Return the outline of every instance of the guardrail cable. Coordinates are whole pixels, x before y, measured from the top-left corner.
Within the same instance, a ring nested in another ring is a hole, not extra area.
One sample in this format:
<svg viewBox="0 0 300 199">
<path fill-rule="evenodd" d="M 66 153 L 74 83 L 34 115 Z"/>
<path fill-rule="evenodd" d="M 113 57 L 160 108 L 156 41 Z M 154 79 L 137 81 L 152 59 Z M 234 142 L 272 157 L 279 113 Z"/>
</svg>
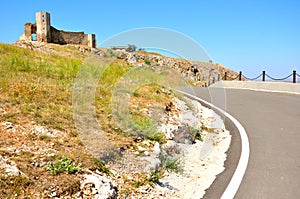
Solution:
<svg viewBox="0 0 300 199">
<path fill-rule="evenodd" d="M 262 81 L 266 81 L 266 77 L 270 79 L 270 80 L 277 81 L 283 81 L 288 79 L 294 83 L 297 83 L 297 77 L 300 78 L 300 74 L 297 73 L 296 70 L 293 70 L 293 73 L 285 77 L 281 78 L 275 78 L 269 75 L 264 71 L 256 77 L 252 78 L 250 78 L 242 74 L 242 71 L 240 71 L 240 72 L 237 76 L 233 77 L 229 77 L 228 78 L 227 73 L 225 70 L 224 80 L 235 80 L 239 79 L 241 81 L 243 76 L 244 79 L 252 81 L 257 80 L 262 77 Z"/>
<path fill-rule="evenodd" d="M 242 75 L 245 79 L 246 77 L 246 79 L 251 81 L 256 80 L 262 76 L 264 74 L 261 73 L 260 75 L 254 78 L 249 78 L 244 75 Z"/>
<path fill-rule="evenodd" d="M 280 81 L 285 80 L 293 76 L 293 74 L 288 75 L 287 77 L 281 78 L 274 78 L 270 76 L 267 74 L 265 75 L 272 80 L 276 81 Z"/>
</svg>

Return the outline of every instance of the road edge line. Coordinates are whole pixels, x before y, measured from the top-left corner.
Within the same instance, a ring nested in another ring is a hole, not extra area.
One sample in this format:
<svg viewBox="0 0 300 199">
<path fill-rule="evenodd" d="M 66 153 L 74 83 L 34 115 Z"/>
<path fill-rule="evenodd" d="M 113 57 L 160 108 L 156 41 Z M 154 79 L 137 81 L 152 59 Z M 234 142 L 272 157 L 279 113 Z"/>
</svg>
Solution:
<svg viewBox="0 0 300 199">
<path fill-rule="evenodd" d="M 201 102 L 215 109 L 223 114 L 234 123 L 234 124 L 237 128 L 240 134 L 241 138 L 241 146 L 242 144 L 240 158 L 236 169 L 228 185 L 223 193 L 221 197 L 221 199 L 228 199 L 232 198 L 233 199 L 238 190 L 246 171 L 248 164 L 250 153 L 250 149 L 249 140 L 246 131 L 239 121 L 236 119 L 231 115 L 225 111 L 218 107 L 198 97 L 182 91 L 178 90 L 177 91 L 182 93 L 184 93 L 183 94 Z"/>
</svg>

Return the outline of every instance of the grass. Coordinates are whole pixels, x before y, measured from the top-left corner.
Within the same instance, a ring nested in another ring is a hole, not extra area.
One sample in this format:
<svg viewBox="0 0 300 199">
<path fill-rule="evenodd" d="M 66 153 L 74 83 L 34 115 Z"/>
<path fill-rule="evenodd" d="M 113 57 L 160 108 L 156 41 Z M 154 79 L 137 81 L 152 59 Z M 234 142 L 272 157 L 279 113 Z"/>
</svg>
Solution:
<svg viewBox="0 0 300 199">
<path fill-rule="evenodd" d="M 8 157 L 18 165 L 18 168 L 28 176 L 28 183 L 25 179 L 17 177 L 7 177 L 1 176 L 0 198 L 20 198 L 14 195 L 22 192 L 23 196 L 30 196 L 32 192 L 37 193 L 42 193 L 47 190 L 48 186 L 62 186 L 70 191 L 77 192 L 79 189 L 79 180 L 75 175 L 70 179 L 67 175 L 78 172 L 82 169 L 99 170 L 105 172 L 109 172 L 105 165 L 100 164 L 85 150 L 80 141 L 74 124 L 72 112 L 72 92 L 77 73 L 82 64 L 84 56 L 77 56 L 77 49 L 53 45 L 56 49 L 59 55 L 43 53 L 10 45 L 0 44 L 0 108 L 7 110 L 0 113 L 0 121 L 9 121 L 16 125 L 24 126 L 25 127 L 13 135 L 0 127 L 1 146 L 2 150 L 0 155 Z M 23 134 L 31 131 L 31 123 L 41 125 L 62 131 L 63 135 L 58 138 L 54 138 L 44 135 Z M 52 156 L 44 156 L 37 151 L 14 153 L 6 152 L 5 148 L 11 147 L 20 149 L 23 143 L 34 148 L 48 148 L 58 151 Z M 50 162 L 50 165 L 40 167 L 36 167 L 31 164 L 40 161 Z M 73 161 L 82 164 L 82 168 L 72 163 Z M 76 56 L 64 56 L 65 51 Z M 47 186 L 46 186 L 42 185 L 43 180 L 49 181 Z M 59 158 L 67 155 L 68 159 Z M 9 182 L 13 182 L 14 186 L 10 186 Z M 105 86 L 109 86 L 110 81 Z M 103 102 L 98 100 L 99 104 Z M 109 77 L 104 80 L 108 81 Z M 43 197 L 41 195 L 36 198 Z"/>
<path fill-rule="evenodd" d="M 157 127 L 156 126 L 149 117 L 145 116 L 139 117 L 141 116 L 138 116 L 133 119 L 132 129 L 138 136 L 142 136 L 143 137 L 148 138 L 154 135 L 156 131 Z"/>
<path fill-rule="evenodd" d="M 81 60 L 68 58 L 59 56 L 40 53 L 4 44 L 0 44 L 0 74 L 2 74 L 0 77 L 0 102 L 8 107 L 12 107 L 17 110 L 10 114 L 0 114 L 0 120 L 5 121 L 9 120 L 15 123 L 19 123 L 31 121 L 35 121 L 40 124 L 43 124 L 56 129 L 60 129 L 75 130 L 73 123 L 71 111 L 71 90 L 74 79 L 78 70 L 81 65 Z"/>
<path fill-rule="evenodd" d="M 150 140 L 158 142 L 160 144 L 165 144 L 167 141 L 164 133 L 162 132 L 157 132 L 149 136 L 149 138 Z"/>
<path fill-rule="evenodd" d="M 33 185 L 33 182 L 29 179 L 25 177 L 20 175 L 18 176 L 14 176 L 4 177 L 0 175 L 0 188 L 1 186 L 0 193 L 0 198 L 32 198 L 31 194 L 25 193 L 28 192 L 29 187 Z"/>
<path fill-rule="evenodd" d="M 174 154 L 171 155 L 163 151 L 159 154 L 159 158 L 161 162 L 161 167 L 166 170 L 170 172 L 172 172 L 179 173 L 183 171 L 183 164 L 182 160 L 178 157 L 174 156 Z"/>
</svg>

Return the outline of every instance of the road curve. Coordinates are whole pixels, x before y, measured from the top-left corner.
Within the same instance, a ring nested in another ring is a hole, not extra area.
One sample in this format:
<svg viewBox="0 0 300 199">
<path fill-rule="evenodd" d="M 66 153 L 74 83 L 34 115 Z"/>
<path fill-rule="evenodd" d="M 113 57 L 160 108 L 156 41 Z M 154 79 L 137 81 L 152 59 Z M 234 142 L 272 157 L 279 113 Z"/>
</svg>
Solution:
<svg viewBox="0 0 300 199">
<path fill-rule="evenodd" d="M 225 89 L 227 112 L 236 118 L 243 125 L 247 132 L 250 144 L 250 155 L 247 169 L 242 182 L 235 196 L 238 199 L 286 199 L 296 199 L 300 198 L 300 96 L 291 94 L 265 92 L 235 89 Z M 232 145 L 236 148 L 237 152 L 231 149 L 228 154 L 229 161 L 225 162 L 226 171 L 218 176 L 216 180 L 205 196 L 205 198 L 220 198 L 220 193 L 224 191 L 231 177 L 232 172 L 227 172 L 236 166 L 236 159 L 238 158 L 239 150 L 238 146 L 239 138 L 233 135 Z M 195 90 L 198 97 L 210 102 L 208 89 L 200 88 L 196 88 Z"/>
</svg>

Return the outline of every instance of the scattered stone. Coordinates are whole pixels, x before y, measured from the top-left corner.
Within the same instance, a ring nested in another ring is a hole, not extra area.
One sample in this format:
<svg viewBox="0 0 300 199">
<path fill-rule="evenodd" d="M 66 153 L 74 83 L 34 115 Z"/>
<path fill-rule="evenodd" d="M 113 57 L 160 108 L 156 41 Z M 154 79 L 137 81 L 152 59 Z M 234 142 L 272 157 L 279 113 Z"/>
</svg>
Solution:
<svg viewBox="0 0 300 199">
<path fill-rule="evenodd" d="M 141 146 L 137 146 L 138 151 L 143 152 L 147 150 L 147 149 Z"/>
<path fill-rule="evenodd" d="M 195 136 L 191 134 L 190 127 L 185 125 L 183 126 L 179 126 L 178 129 L 173 131 L 174 136 L 173 140 L 179 143 L 188 144 L 194 144 L 195 142 Z"/>
<path fill-rule="evenodd" d="M 10 176 L 23 175 L 23 176 L 28 178 L 24 173 L 17 168 L 17 164 L 13 161 L 12 161 L 9 159 L 7 159 L 0 155 L 0 170 L 3 170 L 4 172 L 3 176 Z M 2 175 L 1 172 L 0 175 Z"/>
<path fill-rule="evenodd" d="M 96 174 L 86 174 L 82 176 L 85 178 L 84 179 L 81 183 L 80 187 L 82 191 L 81 190 L 81 195 L 84 199 L 85 198 L 89 197 L 97 199 L 118 199 L 117 188 L 111 180 L 103 176 Z"/>
<path fill-rule="evenodd" d="M 160 148 L 160 144 L 157 142 L 155 142 L 153 149 L 154 153 L 157 155 L 161 152 Z"/>
<path fill-rule="evenodd" d="M 51 129 L 43 126 L 37 125 L 33 127 L 31 131 L 32 134 L 44 135 L 47 136 L 55 138 L 53 137 L 59 137 L 61 134 L 62 133 L 56 130 Z"/>
<path fill-rule="evenodd" d="M 14 123 L 8 122 L 3 122 L 2 125 L 5 129 L 12 129 L 14 127 L 13 124 Z"/>
<path fill-rule="evenodd" d="M 133 140 L 138 143 L 143 141 L 144 139 L 145 138 L 138 137 Z"/>
</svg>

